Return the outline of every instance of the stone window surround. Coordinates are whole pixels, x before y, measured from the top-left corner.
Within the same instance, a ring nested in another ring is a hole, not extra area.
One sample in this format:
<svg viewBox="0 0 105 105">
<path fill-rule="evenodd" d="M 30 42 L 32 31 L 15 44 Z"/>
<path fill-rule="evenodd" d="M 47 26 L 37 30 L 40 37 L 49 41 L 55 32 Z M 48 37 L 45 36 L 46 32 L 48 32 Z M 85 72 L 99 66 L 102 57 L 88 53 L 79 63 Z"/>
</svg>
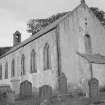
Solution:
<svg viewBox="0 0 105 105">
<path fill-rule="evenodd" d="M 21 76 L 26 74 L 25 67 L 25 56 L 26 55 L 22 54 L 21 61 Z"/>
<path fill-rule="evenodd" d="M 0 80 L 2 80 L 2 64 L 0 64 Z"/>
<path fill-rule="evenodd" d="M 48 43 L 45 43 L 43 50 L 43 66 L 44 70 L 47 70 L 51 68 L 51 61 L 50 52 L 50 48 Z"/>
<path fill-rule="evenodd" d="M 15 61 L 13 57 L 11 65 L 11 77 L 14 77 L 15 75 Z"/>
<path fill-rule="evenodd" d="M 30 70 L 31 73 L 36 73 L 37 72 L 37 68 L 36 57 L 36 53 L 34 49 L 32 49 L 31 54 L 31 61 L 30 68 L 31 72 Z"/>
<path fill-rule="evenodd" d="M 5 74 L 4 78 L 7 79 L 8 79 L 8 62 L 6 60 L 5 67 Z"/>
</svg>

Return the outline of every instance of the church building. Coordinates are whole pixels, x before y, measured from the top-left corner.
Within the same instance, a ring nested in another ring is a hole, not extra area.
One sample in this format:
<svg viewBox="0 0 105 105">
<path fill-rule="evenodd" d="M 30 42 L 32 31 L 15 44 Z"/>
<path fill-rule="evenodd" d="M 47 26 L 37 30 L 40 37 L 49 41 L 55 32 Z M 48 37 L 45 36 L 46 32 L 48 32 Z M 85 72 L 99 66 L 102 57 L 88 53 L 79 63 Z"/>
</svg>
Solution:
<svg viewBox="0 0 105 105">
<path fill-rule="evenodd" d="M 52 87 L 54 93 L 55 92 L 56 93 L 60 86 L 59 81 L 60 81 L 59 77 L 63 74 L 67 79 L 67 86 L 68 84 L 71 88 L 84 88 L 83 84 L 92 77 L 91 76 L 89 65 L 87 61 L 76 53 L 79 52 L 85 54 L 94 54 L 99 53 L 105 56 L 105 28 L 100 22 L 89 8 L 85 2 L 86 1 L 82 0 L 80 4 L 72 11 L 68 12 L 67 14 L 46 27 L 34 35 L 30 36 L 29 38 L 22 42 L 21 41 L 21 33 L 17 31 L 14 33 L 13 38 L 13 47 L 9 49 L 4 53 L 1 54 L 0 59 L 0 87 L 9 85 L 16 95 L 20 94 L 22 90 L 21 89 L 21 84 L 25 82 L 26 81 L 30 82 L 32 85 L 32 93 L 38 92 L 40 87 L 44 85 L 48 85 Z M 93 64 L 93 77 L 97 78 L 99 81 L 99 85 L 104 87 L 105 83 L 105 66 L 104 64 L 98 65 L 100 64 Z"/>
</svg>

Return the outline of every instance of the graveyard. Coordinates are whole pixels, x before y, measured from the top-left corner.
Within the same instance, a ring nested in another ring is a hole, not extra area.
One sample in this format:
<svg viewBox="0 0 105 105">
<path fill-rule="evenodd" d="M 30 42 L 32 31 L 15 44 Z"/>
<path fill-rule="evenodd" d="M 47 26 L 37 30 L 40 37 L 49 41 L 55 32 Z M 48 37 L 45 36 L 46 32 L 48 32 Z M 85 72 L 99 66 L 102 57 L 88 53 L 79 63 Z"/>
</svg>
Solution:
<svg viewBox="0 0 105 105">
<path fill-rule="evenodd" d="M 58 94 L 54 95 L 53 96 L 52 87 L 48 85 L 43 85 L 43 86 L 39 88 L 39 94 L 35 96 L 32 96 L 32 84 L 28 81 L 27 80 L 22 83 L 20 87 L 21 94 L 17 97 L 19 98 L 13 98 L 15 97 L 13 92 L 8 89 L 8 93 L 1 93 L 0 95 L 1 101 L 0 105 L 2 104 L 7 105 L 105 105 L 105 89 L 100 89 L 99 84 L 99 83 L 98 79 L 94 78 L 92 74 L 91 72 L 91 77 L 91 78 L 88 82 L 88 91 L 84 93 L 81 89 L 75 89 L 71 91 L 68 90 L 67 83 L 67 79 L 64 74 L 63 72 L 61 75 L 61 77 L 59 77 L 59 85 Z M 83 57 L 85 57 L 88 61 L 88 62 L 92 64 L 92 63 L 96 63 L 97 60 L 98 64 L 102 64 L 105 63 L 103 59 L 105 59 L 100 57 L 102 55 L 97 55 L 94 60 L 94 58 L 91 58 L 95 56 L 93 54 L 92 57 L 89 58 L 89 54 L 87 58 L 87 55 L 78 54 Z M 92 68 L 91 66 L 91 71 L 92 73 Z M 97 58 L 98 56 L 98 60 Z"/>
<path fill-rule="evenodd" d="M 56 21 L 47 26 L 41 30 L 37 33 L 33 33 L 29 38 L 22 42 L 21 41 L 21 33 L 17 30 L 13 35 L 13 47 L 3 55 L 1 53 L 0 58 L 0 105 L 105 105 L 105 65 L 105 49 L 103 45 L 105 45 L 105 31 L 104 27 L 100 23 L 100 22 L 86 4 L 85 0 L 81 0 L 81 4 L 72 11 L 68 12 L 65 16 L 60 18 Z M 40 29 L 39 25 L 38 26 Z"/>
<path fill-rule="evenodd" d="M 90 90 L 91 88 L 90 95 L 91 96 L 87 97 L 83 94 L 78 91 L 75 91 L 73 92 L 60 95 L 52 96 L 51 93 L 52 95 L 51 90 L 51 88 L 49 88 L 49 89 L 45 94 L 41 93 L 40 92 L 40 97 L 26 97 L 16 100 L 13 102 L 9 102 L 8 105 L 92 105 L 90 104 L 95 105 L 105 105 L 105 96 L 99 93 L 99 91 L 97 91 L 98 87 L 97 86 L 97 80 L 93 79 L 90 84 L 90 85 L 91 85 Z M 1 104 L 7 105 L 6 98 L 0 103 Z M 45 88 L 48 88 L 48 86 L 44 86 L 46 87 L 43 87 L 43 89 L 41 89 L 42 92 L 44 88 L 46 90 Z M 94 84 L 91 84 L 92 83 L 94 82 Z M 96 81 L 96 85 L 95 83 Z"/>
<path fill-rule="evenodd" d="M 17 99 L 14 99 L 14 96 L 12 92 L 11 91 L 6 94 L 2 94 L 3 96 L 1 102 L 0 100 L 0 105 L 2 104 L 3 105 L 105 105 L 105 91 L 100 90 L 99 87 L 99 83 L 97 79 L 96 78 L 92 78 L 88 83 L 89 87 L 89 91 L 88 95 L 90 96 L 86 96 L 86 94 L 81 91 L 82 90 L 77 89 L 70 91 L 69 92 L 66 86 L 67 85 L 66 81 L 63 80 L 63 85 L 60 89 L 59 93 L 57 95 L 53 95 L 52 92 L 52 88 L 50 86 L 46 85 L 45 85 L 41 87 L 40 86 L 39 92 L 39 96 L 38 94 L 35 98 L 35 96 L 32 96 L 31 91 L 30 91 L 26 89 L 23 94 L 23 90 L 20 95 Z M 26 81 L 25 84 L 29 85 L 30 85 L 30 83 L 28 84 L 28 81 Z M 64 85 L 65 83 L 65 87 Z M 22 86 L 21 88 L 23 88 Z M 23 87 L 23 84 L 22 85 Z"/>
</svg>

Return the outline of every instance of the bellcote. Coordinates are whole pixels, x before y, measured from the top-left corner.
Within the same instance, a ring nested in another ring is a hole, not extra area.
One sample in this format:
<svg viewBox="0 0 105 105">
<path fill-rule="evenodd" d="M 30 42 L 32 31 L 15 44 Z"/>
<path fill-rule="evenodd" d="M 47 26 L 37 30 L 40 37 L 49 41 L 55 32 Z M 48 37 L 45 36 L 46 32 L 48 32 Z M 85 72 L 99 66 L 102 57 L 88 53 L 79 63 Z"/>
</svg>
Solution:
<svg viewBox="0 0 105 105">
<path fill-rule="evenodd" d="M 21 41 L 21 33 L 18 31 L 16 31 L 13 35 L 13 46 L 14 46 L 18 45 Z"/>
</svg>

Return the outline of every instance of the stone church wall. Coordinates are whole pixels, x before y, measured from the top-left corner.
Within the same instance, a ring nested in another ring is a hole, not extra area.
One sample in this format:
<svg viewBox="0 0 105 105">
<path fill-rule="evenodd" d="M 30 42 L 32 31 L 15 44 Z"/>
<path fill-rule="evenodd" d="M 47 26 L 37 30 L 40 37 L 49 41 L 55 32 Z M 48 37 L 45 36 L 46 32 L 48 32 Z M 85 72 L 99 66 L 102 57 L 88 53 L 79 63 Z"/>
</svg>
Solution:
<svg viewBox="0 0 105 105">
<path fill-rule="evenodd" d="M 85 4 L 82 4 L 80 5 L 70 13 L 70 15 L 65 18 L 58 26 L 58 31 L 60 39 L 59 42 L 60 42 L 61 60 L 61 71 L 65 73 L 66 76 L 70 87 L 72 88 L 76 88 L 81 87 L 85 80 L 86 81 L 90 79 L 90 71 L 88 62 L 83 58 L 82 58 L 75 52 L 86 53 L 86 49 L 84 37 L 87 34 L 89 34 L 91 39 L 92 51 L 92 53 L 99 53 L 105 56 L 105 29 L 99 21 L 88 8 Z M 97 78 L 99 81 L 99 85 L 101 86 L 105 85 L 105 65 L 93 65 L 93 76 Z"/>
<path fill-rule="evenodd" d="M 55 30 L 51 31 L 31 42 L 11 53 L 1 59 L 0 60 L 0 64 L 2 63 L 3 74 L 4 76 L 5 66 L 5 62 L 7 59 L 8 63 L 9 77 L 8 79 L 4 79 L 0 81 L 0 85 L 5 84 L 10 84 L 15 93 L 18 94 L 20 90 L 20 83 L 26 80 L 27 80 L 26 85 L 29 81 L 32 83 L 32 91 L 34 92 L 38 91 L 37 89 L 42 86 L 45 85 L 50 85 L 55 90 L 58 86 L 58 58 L 57 51 L 58 51 L 59 55 L 59 68 L 61 71 L 65 76 L 66 79 L 67 77 L 67 81 L 71 88 L 85 88 L 91 76 L 90 75 L 90 71 L 88 62 L 83 58 L 81 58 L 78 54 L 77 56 L 77 52 L 84 53 L 91 52 L 92 49 L 92 53 L 99 53 L 105 56 L 105 30 L 103 26 L 101 25 L 99 21 L 88 8 L 84 3 L 80 5 L 75 9 L 57 25 L 57 30 Z M 104 68 L 105 70 L 105 65 L 93 65 L 93 76 L 99 80 L 99 85 L 104 87 L 105 83 L 105 76 Z M 50 47 L 51 59 L 51 70 L 48 70 L 44 71 L 43 68 L 43 49 L 46 42 L 48 43 Z M 30 74 L 30 57 L 32 49 L 35 49 L 37 56 L 37 73 Z M 25 56 L 25 66 L 26 74 L 27 75 L 21 76 L 21 57 L 23 53 Z M 16 61 L 15 62 L 15 66 L 16 76 L 12 78 L 11 77 L 11 64 L 13 57 Z M 91 39 L 91 49 L 89 49 L 90 45 L 86 45 L 85 38 L 85 37 L 88 33 L 89 36 L 87 36 Z M 56 43 L 56 37 L 60 38 L 58 39 L 58 43 Z M 57 46 L 58 47 L 60 47 L 59 50 L 57 50 Z M 59 46 L 56 45 L 58 44 Z"/>
<path fill-rule="evenodd" d="M 0 64 L 2 64 L 2 69 L 3 73 L 2 74 L 3 78 L 4 79 L 0 80 L 0 85 L 5 84 L 10 84 L 11 87 L 13 91 L 15 91 L 16 94 L 19 94 L 20 90 L 20 83 L 26 80 L 30 81 L 32 84 L 32 90 L 33 92 L 37 91 L 37 89 L 43 85 L 49 85 L 54 89 L 58 88 L 57 87 L 57 77 L 58 73 L 57 72 L 57 58 L 56 41 L 56 30 L 52 30 L 54 31 L 51 31 L 39 38 L 25 45 L 25 46 L 18 49 L 12 53 L 11 53 L 4 57 L 0 59 Z M 43 49 L 46 43 L 48 43 L 50 48 L 51 64 L 51 69 L 43 71 Z M 30 73 L 31 53 L 32 49 L 34 49 L 36 53 L 36 59 L 37 69 L 37 73 Z M 21 57 L 23 53 L 25 56 L 25 67 L 26 75 L 21 76 Z M 11 77 L 11 64 L 13 58 L 15 61 L 15 77 Z M 6 60 L 8 63 L 8 69 L 9 75 L 8 79 L 6 79 L 4 78 L 5 70 L 5 64 Z"/>
</svg>

